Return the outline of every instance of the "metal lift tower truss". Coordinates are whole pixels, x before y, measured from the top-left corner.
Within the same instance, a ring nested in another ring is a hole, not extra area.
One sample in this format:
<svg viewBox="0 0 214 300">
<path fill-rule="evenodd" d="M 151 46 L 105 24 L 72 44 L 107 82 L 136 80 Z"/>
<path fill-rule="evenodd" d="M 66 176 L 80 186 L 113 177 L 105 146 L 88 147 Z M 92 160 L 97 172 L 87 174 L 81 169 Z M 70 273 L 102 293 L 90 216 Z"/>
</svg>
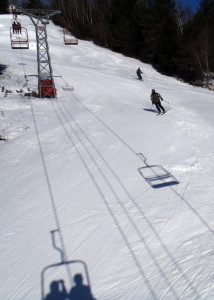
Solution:
<svg viewBox="0 0 214 300">
<path fill-rule="evenodd" d="M 37 44 L 37 52 L 38 74 L 38 90 L 40 98 L 56 98 L 56 90 L 53 77 L 53 73 L 52 69 L 48 43 L 47 39 L 47 35 L 46 26 L 48 24 L 49 18 L 56 14 L 60 14 L 62 11 L 58 11 L 39 9 L 30 9 L 16 8 L 16 12 L 29 16 L 31 20 L 35 27 Z"/>
</svg>

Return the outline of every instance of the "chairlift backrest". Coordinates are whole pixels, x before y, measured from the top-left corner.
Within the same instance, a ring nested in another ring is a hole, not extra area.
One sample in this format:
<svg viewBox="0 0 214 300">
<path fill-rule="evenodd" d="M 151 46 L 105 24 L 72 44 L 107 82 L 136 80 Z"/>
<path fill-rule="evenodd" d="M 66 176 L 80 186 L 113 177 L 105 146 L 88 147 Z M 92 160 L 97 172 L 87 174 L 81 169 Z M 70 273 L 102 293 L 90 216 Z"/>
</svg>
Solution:
<svg viewBox="0 0 214 300">
<path fill-rule="evenodd" d="M 77 45 L 78 43 L 78 39 L 73 36 L 72 35 L 70 31 L 71 31 L 72 27 L 65 27 L 67 28 L 63 28 L 64 42 L 65 45 Z"/>
<path fill-rule="evenodd" d="M 49 19 L 43 19 L 42 18 L 41 23 L 45 25 L 48 24 L 49 24 Z"/>
</svg>

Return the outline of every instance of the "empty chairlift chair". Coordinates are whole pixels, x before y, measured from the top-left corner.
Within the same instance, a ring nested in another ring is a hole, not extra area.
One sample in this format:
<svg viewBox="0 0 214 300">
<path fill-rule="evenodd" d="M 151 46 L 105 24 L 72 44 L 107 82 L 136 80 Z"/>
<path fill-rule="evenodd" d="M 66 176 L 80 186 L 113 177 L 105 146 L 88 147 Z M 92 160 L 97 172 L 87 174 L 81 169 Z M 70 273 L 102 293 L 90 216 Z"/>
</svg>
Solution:
<svg viewBox="0 0 214 300">
<path fill-rule="evenodd" d="M 65 27 L 67 28 L 63 28 L 64 42 L 65 45 L 77 45 L 78 43 L 78 39 L 76 39 L 73 35 L 72 37 L 71 31 L 72 27 Z"/>
</svg>

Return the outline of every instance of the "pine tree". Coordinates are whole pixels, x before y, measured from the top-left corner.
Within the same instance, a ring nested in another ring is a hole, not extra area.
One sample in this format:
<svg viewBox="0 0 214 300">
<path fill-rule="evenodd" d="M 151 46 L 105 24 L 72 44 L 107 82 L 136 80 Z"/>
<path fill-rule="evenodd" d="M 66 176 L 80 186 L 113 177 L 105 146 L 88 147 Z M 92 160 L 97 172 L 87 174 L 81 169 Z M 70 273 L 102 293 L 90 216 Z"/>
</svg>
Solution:
<svg viewBox="0 0 214 300">
<path fill-rule="evenodd" d="M 137 28 L 135 24 L 135 6 L 138 0 L 114 0 L 111 2 L 110 13 L 111 17 L 110 21 L 110 25 L 112 37 L 111 43 L 113 50 L 124 53 L 124 54 L 132 56 L 136 50 L 136 46 L 135 41 L 136 43 Z"/>
<path fill-rule="evenodd" d="M 182 78 L 189 82 L 207 84 L 205 85 L 209 86 L 209 79 L 211 74 L 214 70 L 214 60 L 213 56 L 214 46 L 214 26 L 213 22 L 214 16 L 214 0 L 202 0 L 197 11 L 193 16 L 184 26 L 183 34 L 180 42 L 182 49 L 183 56 L 180 56 L 179 73 Z"/>
<path fill-rule="evenodd" d="M 141 35 L 143 39 L 143 47 L 142 54 L 143 60 L 150 63 L 160 71 L 173 76 L 176 72 L 176 68 L 175 59 L 177 55 L 179 47 L 178 30 L 176 12 L 176 8 L 175 1 L 171 0 L 154 0 L 152 1 L 144 1 L 144 5 L 142 7 L 143 14 L 143 18 L 141 18 L 140 24 L 142 33 Z"/>
<path fill-rule="evenodd" d="M 8 0 L 0 0 L 0 14 L 7 14 L 8 12 L 8 7 L 9 3 L 8 5 Z"/>
<path fill-rule="evenodd" d="M 29 9 L 42 9 L 43 7 L 43 5 L 41 1 L 39 0 L 28 0 L 26 4 L 26 7 Z"/>
</svg>

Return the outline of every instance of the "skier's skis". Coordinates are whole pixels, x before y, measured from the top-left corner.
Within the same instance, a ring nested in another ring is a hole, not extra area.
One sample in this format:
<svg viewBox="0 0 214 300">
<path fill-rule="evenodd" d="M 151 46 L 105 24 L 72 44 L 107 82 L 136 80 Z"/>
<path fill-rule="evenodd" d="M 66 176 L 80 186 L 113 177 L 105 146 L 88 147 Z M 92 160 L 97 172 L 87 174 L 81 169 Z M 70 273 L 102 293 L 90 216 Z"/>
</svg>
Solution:
<svg viewBox="0 0 214 300">
<path fill-rule="evenodd" d="M 157 117 L 159 115 L 162 115 L 166 113 L 166 111 L 164 112 L 157 113 Z"/>
</svg>

